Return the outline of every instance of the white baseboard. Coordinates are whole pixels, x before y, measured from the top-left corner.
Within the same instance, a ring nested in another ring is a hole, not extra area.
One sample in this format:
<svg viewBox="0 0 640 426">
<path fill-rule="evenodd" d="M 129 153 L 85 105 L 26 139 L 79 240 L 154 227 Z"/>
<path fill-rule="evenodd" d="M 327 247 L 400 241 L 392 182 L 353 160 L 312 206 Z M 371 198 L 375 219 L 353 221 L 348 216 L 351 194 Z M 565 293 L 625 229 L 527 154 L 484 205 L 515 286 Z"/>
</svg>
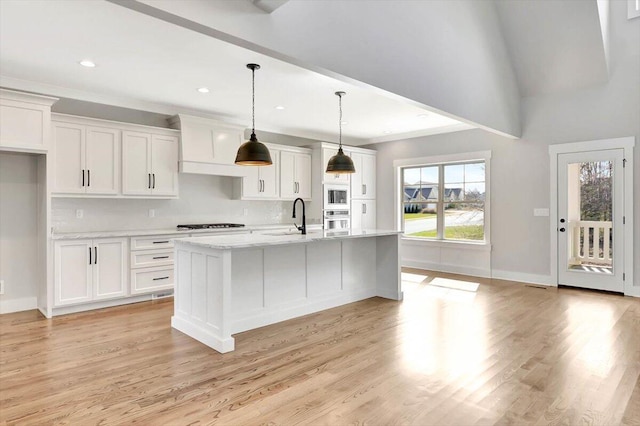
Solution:
<svg viewBox="0 0 640 426">
<path fill-rule="evenodd" d="M 556 287 L 557 283 L 553 283 L 551 276 L 525 273 L 518 272 L 512 271 L 496 270 L 492 270 L 491 278 L 498 279 L 506 280 L 539 285 Z"/>
<path fill-rule="evenodd" d="M 402 266 L 406 267 L 443 272 L 487 278 L 491 278 L 491 272 L 489 269 L 470 267 L 455 265 L 446 265 L 438 263 L 429 262 L 412 260 L 406 260 L 402 259 Z"/>
<path fill-rule="evenodd" d="M 38 308 L 37 303 L 37 297 L 30 297 L 14 299 L 4 300 L 3 301 L 0 296 L 0 314 L 3 314 L 17 312 L 36 309 Z"/>
</svg>

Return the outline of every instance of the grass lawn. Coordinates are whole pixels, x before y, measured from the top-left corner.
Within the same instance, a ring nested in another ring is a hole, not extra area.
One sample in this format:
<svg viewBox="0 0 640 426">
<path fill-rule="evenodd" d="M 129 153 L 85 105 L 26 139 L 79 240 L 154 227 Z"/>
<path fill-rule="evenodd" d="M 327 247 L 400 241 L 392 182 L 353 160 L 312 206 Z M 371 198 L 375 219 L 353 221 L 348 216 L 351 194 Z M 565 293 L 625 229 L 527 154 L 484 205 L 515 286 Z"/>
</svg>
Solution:
<svg viewBox="0 0 640 426">
<path fill-rule="evenodd" d="M 465 226 L 445 227 L 445 239 L 453 239 L 476 240 L 484 240 L 484 234 L 483 225 L 469 225 Z M 425 231 L 409 234 L 409 236 L 433 238 L 437 236 L 437 230 L 428 230 L 430 231 Z"/>
<path fill-rule="evenodd" d="M 433 218 L 437 216 L 436 214 L 432 213 L 404 213 L 404 219 L 407 220 L 415 220 L 420 219 Z"/>
</svg>

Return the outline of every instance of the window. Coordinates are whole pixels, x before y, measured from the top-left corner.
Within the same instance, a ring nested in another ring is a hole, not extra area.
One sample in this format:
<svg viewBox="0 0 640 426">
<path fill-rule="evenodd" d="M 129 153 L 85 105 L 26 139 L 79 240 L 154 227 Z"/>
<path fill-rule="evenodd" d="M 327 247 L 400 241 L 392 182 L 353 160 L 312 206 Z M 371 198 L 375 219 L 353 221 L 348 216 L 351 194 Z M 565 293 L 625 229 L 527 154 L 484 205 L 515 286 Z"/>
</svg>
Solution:
<svg viewBox="0 0 640 426">
<path fill-rule="evenodd" d="M 485 242 L 485 208 L 487 172 L 486 167 L 487 161 L 483 159 L 436 164 L 429 164 L 400 167 L 401 195 L 401 217 L 405 236 L 413 238 Z"/>
</svg>

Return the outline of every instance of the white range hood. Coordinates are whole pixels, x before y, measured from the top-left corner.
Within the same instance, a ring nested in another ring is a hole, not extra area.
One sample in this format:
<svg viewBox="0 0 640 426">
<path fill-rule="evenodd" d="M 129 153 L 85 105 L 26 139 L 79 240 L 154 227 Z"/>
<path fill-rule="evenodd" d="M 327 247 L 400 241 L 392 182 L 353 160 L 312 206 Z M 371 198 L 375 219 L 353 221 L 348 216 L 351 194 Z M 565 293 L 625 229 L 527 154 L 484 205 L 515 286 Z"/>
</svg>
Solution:
<svg viewBox="0 0 640 426">
<path fill-rule="evenodd" d="M 237 151 L 244 138 L 244 127 L 200 117 L 180 114 L 169 119 L 170 126 L 181 131 L 180 153 L 179 160 L 179 172 L 186 173 L 203 174 L 225 176 L 242 177 L 246 176 L 248 172 L 246 167 L 240 166 L 234 164 Z"/>
</svg>

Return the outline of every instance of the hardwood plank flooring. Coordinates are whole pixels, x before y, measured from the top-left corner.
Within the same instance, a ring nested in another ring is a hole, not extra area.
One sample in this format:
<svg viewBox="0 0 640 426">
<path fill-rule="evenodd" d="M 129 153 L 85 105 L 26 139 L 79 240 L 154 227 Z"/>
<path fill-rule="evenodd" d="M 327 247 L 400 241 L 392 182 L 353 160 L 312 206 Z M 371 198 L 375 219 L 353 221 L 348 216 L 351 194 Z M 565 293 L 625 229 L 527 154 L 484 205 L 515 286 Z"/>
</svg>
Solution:
<svg viewBox="0 0 640 426">
<path fill-rule="evenodd" d="M 173 304 L 169 301 L 143 303 L 47 319 L 35 311 L 0 315 L 0 424 L 70 424 L 74 425 L 115 424 L 174 425 L 209 424 L 251 425 L 255 424 L 314 425 L 372 424 L 455 425 L 569 424 L 640 425 L 640 299 L 580 290 L 531 287 L 518 283 L 407 269 L 409 273 L 426 275 L 423 282 L 404 282 L 405 300 L 401 302 L 375 298 L 236 335 L 236 351 L 222 355 L 170 327 Z M 477 291 L 458 290 L 440 286 L 439 278 L 479 283 Z"/>
</svg>

